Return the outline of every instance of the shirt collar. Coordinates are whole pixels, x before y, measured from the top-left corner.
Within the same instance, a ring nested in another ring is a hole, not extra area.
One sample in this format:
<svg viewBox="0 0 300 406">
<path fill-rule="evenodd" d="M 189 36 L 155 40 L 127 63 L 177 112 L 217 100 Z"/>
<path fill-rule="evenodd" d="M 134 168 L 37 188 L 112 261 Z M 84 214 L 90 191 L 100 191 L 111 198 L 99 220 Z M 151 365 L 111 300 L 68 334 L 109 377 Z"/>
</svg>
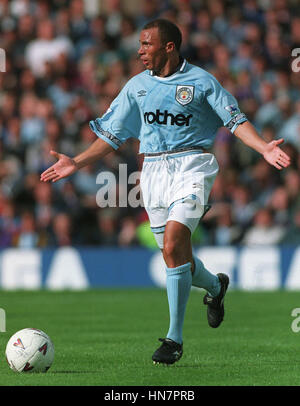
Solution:
<svg viewBox="0 0 300 406">
<path fill-rule="evenodd" d="M 177 73 L 181 73 L 185 72 L 185 68 L 186 70 L 187 63 L 186 59 L 183 59 L 183 60 L 182 64 L 181 64 L 179 69 L 175 72 L 172 74 Z M 155 72 L 152 70 L 150 70 L 149 73 L 151 76 L 155 76 Z"/>
</svg>

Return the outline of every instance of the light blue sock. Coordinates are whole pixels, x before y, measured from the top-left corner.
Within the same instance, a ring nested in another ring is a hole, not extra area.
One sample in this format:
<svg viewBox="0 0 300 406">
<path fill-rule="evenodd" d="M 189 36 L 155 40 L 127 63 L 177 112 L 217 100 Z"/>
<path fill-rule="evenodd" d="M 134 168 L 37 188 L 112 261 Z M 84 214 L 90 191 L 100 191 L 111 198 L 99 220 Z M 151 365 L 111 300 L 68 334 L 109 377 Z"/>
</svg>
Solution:
<svg viewBox="0 0 300 406">
<path fill-rule="evenodd" d="M 169 305 L 170 323 L 167 338 L 171 339 L 177 343 L 182 344 L 182 334 L 184 318 L 186 306 L 191 288 L 192 281 L 191 266 L 190 262 L 183 265 L 173 268 L 166 268 L 167 277 L 166 282 L 167 289 L 167 293 Z"/>
<path fill-rule="evenodd" d="M 220 283 L 219 278 L 215 275 L 209 272 L 204 266 L 203 262 L 198 258 L 194 256 L 193 257 L 193 258 L 195 262 L 195 267 L 194 272 L 192 276 L 192 285 L 200 288 L 204 288 L 213 298 L 219 294 L 221 286 Z"/>
</svg>

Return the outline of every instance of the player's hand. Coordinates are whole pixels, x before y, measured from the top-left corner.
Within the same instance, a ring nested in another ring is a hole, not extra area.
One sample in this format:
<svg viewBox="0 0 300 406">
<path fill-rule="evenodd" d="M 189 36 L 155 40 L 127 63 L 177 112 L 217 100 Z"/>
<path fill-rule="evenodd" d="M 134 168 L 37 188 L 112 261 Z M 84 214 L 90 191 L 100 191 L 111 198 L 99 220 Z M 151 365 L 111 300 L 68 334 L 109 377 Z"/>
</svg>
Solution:
<svg viewBox="0 0 300 406">
<path fill-rule="evenodd" d="M 65 155 L 52 150 L 51 149 L 50 154 L 54 156 L 58 161 L 53 165 L 43 172 L 40 177 L 40 180 L 44 182 L 50 181 L 55 182 L 72 174 L 77 171 L 76 163 L 73 159 Z"/>
<path fill-rule="evenodd" d="M 268 143 L 266 148 L 263 154 L 264 159 L 269 163 L 275 167 L 280 170 L 289 166 L 290 164 L 290 157 L 277 146 L 284 142 L 284 139 L 277 139 L 279 140 L 275 140 Z"/>
</svg>

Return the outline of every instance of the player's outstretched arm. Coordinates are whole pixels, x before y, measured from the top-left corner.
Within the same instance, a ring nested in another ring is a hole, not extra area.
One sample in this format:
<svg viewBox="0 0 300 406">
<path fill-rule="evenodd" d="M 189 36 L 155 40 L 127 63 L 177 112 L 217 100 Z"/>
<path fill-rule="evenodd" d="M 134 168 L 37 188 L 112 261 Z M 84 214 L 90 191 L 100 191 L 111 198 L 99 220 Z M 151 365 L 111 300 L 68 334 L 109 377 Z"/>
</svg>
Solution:
<svg viewBox="0 0 300 406">
<path fill-rule="evenodd" d="M 280 170 L 289 166 L 290 164 L 290 157 L 278 146 L 285 141 L 282 139 L 274 140 L 268 143 L 263 140 L 258 134 L 254 127 L 249 121 L 243 123 L 238 126 L 234 133 L 244 144 L 252 148 L 263 155 L 264 159 L 270 164 Z"/>
<path fill-rule="evenodd" d="M 57 160 L 57 162 L 51 166 L 40 175 L 40 180 L 44 182 L 50 181 L 55 182 L 63 178 L 70 176 L 78 170 L 85 166 L 90 164 L 103 157 L 114 150 L 108 143 L 99 138 L 90 145 L 85 151 L 73 158 L 71 158 L 64 154 L 59 153 L 55 151 L 50 151 L 50 154 L 54 156 Z"/>
</svg>

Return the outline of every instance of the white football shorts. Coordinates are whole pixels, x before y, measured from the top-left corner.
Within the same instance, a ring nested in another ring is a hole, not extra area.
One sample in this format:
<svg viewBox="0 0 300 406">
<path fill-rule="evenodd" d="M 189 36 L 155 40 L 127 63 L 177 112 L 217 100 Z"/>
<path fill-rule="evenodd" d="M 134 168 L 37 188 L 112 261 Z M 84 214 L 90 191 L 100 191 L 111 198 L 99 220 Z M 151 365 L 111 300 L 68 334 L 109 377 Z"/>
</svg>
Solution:
<svg viewBox="0 0 300 406">
<path fill-rule="evenodd" d="M 159 248 L 163 249 L 163 239 L 165 227 L 168 221 L 173 220 L 181 223 L 188 227 L 192 234 L 196 228 L 201 218 L 205 213 L 210 192 L 219 169 L 217 161 L 214 155 L 210 153 L 204 153 L 198 150 L 189 150 L 191 151 L 164 153 L 154 156 L 149 155 L 145 156 L 140 180 L 140 184 L 145 208 L 149 217 L 151 229 L 154 234 Z"/>
</svg>

